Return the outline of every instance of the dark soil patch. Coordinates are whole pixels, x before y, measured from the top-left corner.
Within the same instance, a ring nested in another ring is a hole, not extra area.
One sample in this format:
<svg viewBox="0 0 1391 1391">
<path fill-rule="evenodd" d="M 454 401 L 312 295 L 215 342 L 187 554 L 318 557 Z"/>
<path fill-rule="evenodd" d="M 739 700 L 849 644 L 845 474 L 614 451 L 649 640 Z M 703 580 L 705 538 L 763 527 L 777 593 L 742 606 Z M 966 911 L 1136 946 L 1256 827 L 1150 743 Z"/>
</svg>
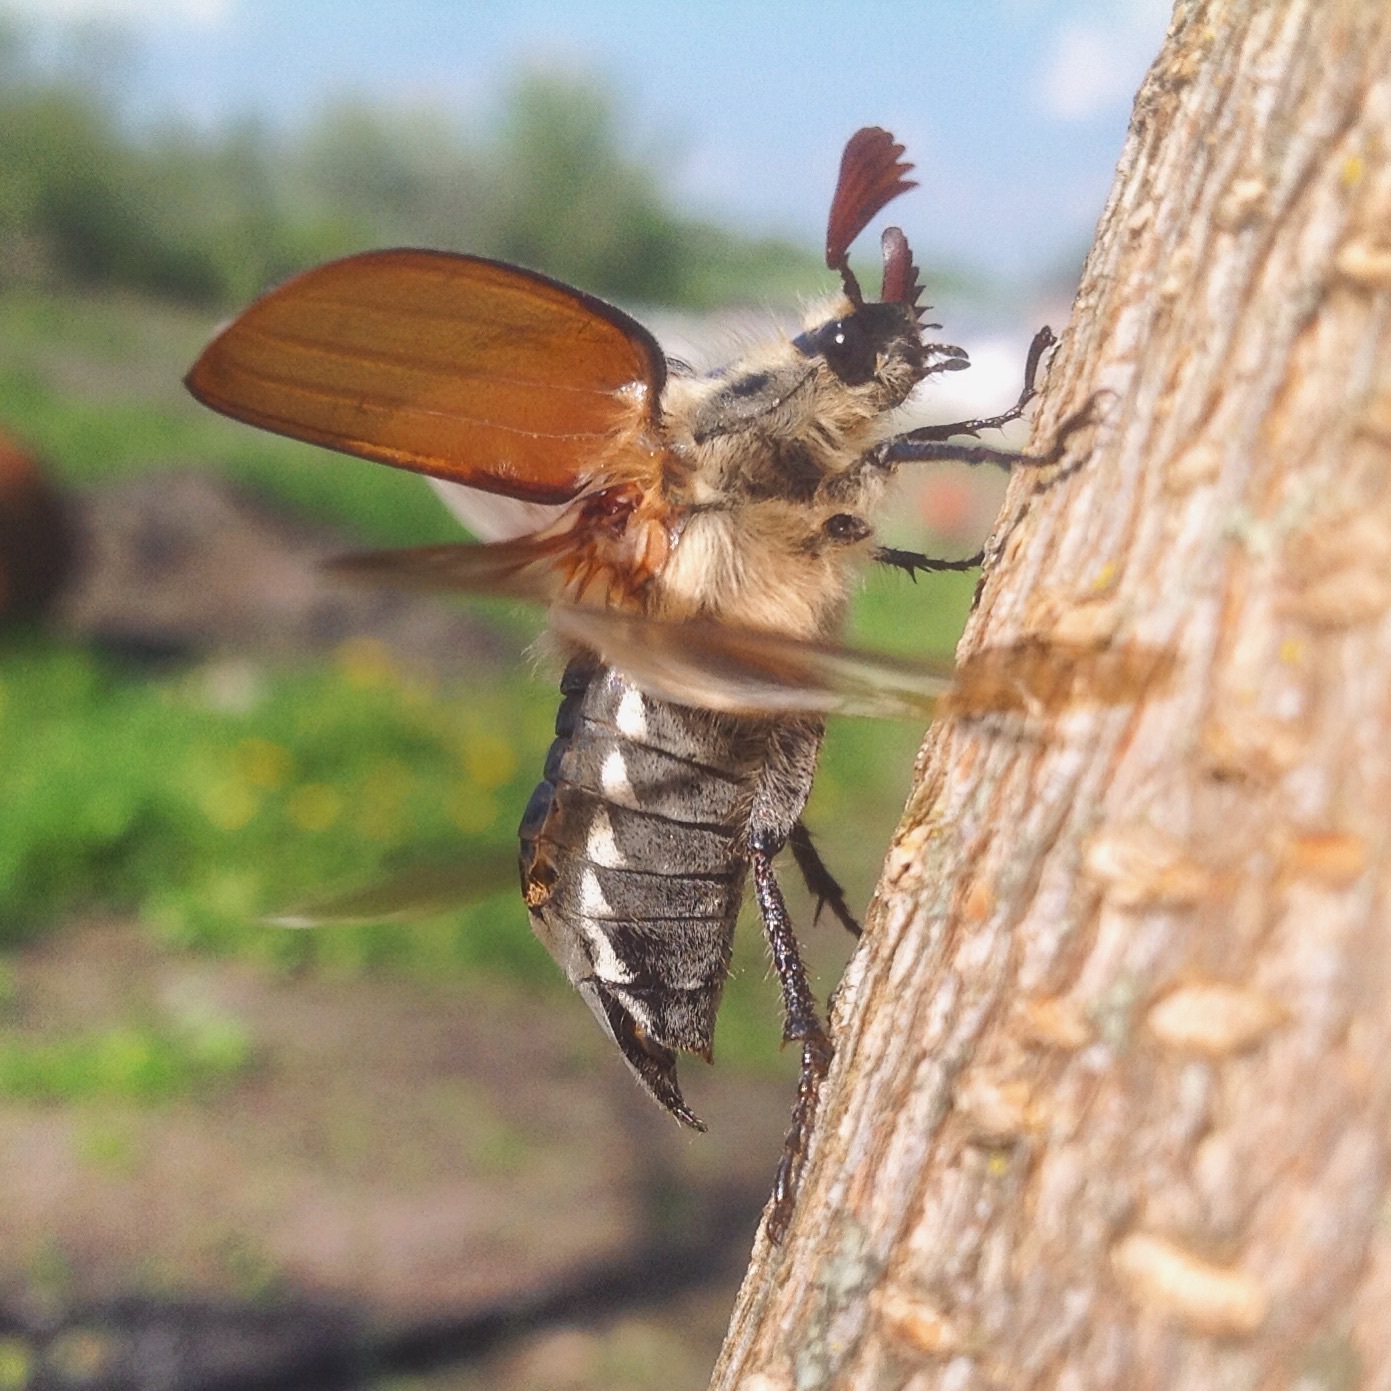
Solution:
<svg viewBox="0 0 1391 1391">
<path fill-rule="evenodd" d="M 417 1371 L 487 1354 L 486 1382 L 461 1369 L 447 1385 L 675 1387 L 703 1385 L 782 1140 L 789 1086 L 724 1073 L 691 1078 L 711 1134 L 690 1136 L 641 1096 L 587 1016 L 567 995 L 530 997 L 513 987 L 276 977 L 246 963 L 167 955 L 127 922 L 86 922 L 16 955 L 11 1009 L 28 1035 L 55 1037 L 196 1009 L 235 1021 L 251 1038 L 254 1064 L 236 1081 L 156 1106 L 106 1100 L 70 1105 L 9 1101 L 0 1106 L 7 1181 L 0 1191 L 0 1299 L 36 1359 L 74 1355 L 73 1329 L 86 1330 L 88 1354 L 115 1366 L 134 1329 L 195 1320 L 205 1335 L 191 1344 L 208 1355 L 212 1306 L 235 1328 L 234 1311 L 303 1304 L 300 1330 L 321 1325 L 373 1358 Z M 145 1384 L 87 1379 L 82 1386 Z"/>
</svg>

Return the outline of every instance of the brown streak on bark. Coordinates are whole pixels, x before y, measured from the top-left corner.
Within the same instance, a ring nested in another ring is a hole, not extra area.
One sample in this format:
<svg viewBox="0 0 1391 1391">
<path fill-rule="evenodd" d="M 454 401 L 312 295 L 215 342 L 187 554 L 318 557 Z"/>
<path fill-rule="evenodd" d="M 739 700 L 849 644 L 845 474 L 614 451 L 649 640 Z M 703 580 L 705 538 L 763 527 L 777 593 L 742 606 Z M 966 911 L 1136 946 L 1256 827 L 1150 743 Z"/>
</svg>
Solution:
<svg viewBox="0 0 1391 1391">
<path fill-rule="evenodd" d="M 977 612 L 962 643 L 963 691 L 924 745 L 916 788 L 833 1014 L 837 1051 L 798 1209 L 781 1250 L 759 1241 L 713 1384 L 717 1388 L 1239 1387 L 1391 1385 L 1391 1238 L 1385 1220 L 1391 1140 L 1391 223 L 1391 6 L 1366 0 L 1179 0 L 1166 45 L 1136 100 L 1132 130 L 1035 427 L 1042 443 L 1100 391 L 1101 417 L 1055 476 L 1016 478 Z M 1089 660 L 1126 650 L 1167 655 L 1165 679 L 1106 684 L 1076 677 Z M 1059 683 L 1044 697 L 1037 673 L 1001 681 L 989 666 L 1001 653 L 1060 663 Z M 972 708 L 972 682 L 1000 699 Z"/>
</svg>

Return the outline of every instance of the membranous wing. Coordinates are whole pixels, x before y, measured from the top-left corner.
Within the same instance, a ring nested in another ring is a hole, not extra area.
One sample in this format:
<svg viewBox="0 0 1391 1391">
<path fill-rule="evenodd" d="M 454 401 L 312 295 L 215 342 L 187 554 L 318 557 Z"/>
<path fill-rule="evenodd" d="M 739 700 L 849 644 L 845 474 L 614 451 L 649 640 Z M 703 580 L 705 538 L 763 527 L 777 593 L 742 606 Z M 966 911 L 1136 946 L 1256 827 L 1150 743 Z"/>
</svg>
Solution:
<svg viewBox="0 0 1391 1391">
<path fill-rule="evenodd" d="M 924 716 L 950 687 L 952 668 L 949 662 L 916 661 L 707 621 L 667 622 L 620 610 L 561 604 L 551 608 L 551 626 L 564 640 L 594 650 L 654 698 L 740 715 L 847 715 L 912 718 Z"/>
</svg>

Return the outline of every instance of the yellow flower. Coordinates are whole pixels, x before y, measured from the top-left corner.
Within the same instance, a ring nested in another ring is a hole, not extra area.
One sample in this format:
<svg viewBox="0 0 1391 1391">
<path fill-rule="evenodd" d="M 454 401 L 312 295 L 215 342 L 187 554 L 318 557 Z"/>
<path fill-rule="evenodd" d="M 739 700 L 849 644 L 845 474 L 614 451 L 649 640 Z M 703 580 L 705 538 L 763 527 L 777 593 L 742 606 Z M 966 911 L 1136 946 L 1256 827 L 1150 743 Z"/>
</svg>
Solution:
<svg viewBox="0 0 1391 1391">
<path fill-rule="evenodd" d="M 291 793 L 286 803 L 286 811 L 291 823 L 303 831 L 312 832 L 322 831 L 333 825 L 340 815 L 342 803 L 339 793 L 333 788 L 324 784 L 305 784 Z"/>
<path fill-rule="evenodd" d="M 471 780 L 483 789 L 493 790 L 509 782 L 516 772 L 517 762 L 514 750 L 508 742 L 495 734 L 481 733 L 470 738 L 463 755 L 464 765 Z"/>
<path fill-rule="evenodd" d="M 235 759 L 237 770 L 242 779 L 253 787 L 271 789 L 282 785 L 290 773 L 292 762 L 290 751 L 283 746 L 261 737 L 249 737 L 240 742 L 235 751 Z"/>
</svg>

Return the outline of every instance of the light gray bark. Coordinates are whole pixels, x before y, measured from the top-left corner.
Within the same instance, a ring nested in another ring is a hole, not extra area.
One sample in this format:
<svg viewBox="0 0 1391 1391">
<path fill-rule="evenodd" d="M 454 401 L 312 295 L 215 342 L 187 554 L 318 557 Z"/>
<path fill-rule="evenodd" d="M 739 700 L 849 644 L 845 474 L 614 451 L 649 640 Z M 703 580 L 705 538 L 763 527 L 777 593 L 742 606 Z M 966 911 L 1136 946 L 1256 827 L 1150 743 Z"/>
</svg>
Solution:
<svg viewBox="0 0 1391 1391">
<path fill-rule="evenodd" d="M 1034 430 L 1040 444 L 1099 391 L 1098 424 L 1074 439 L 1068 467 L 1015 478 L 982 595 L 962 646 L 963 696 L 932 730 L 865 936 L 833 1010 L 837 1052 L 797 1212 L 781 1250 L 759 1241 L 713 1384 L 728 1391 L 840 1388 L 1391 1386 L 1391 607 L 1391 5 L 1384 0 L 1180 0 L 1165 47 L 1138 96 L 1131 133 Z"/>
</svg>

